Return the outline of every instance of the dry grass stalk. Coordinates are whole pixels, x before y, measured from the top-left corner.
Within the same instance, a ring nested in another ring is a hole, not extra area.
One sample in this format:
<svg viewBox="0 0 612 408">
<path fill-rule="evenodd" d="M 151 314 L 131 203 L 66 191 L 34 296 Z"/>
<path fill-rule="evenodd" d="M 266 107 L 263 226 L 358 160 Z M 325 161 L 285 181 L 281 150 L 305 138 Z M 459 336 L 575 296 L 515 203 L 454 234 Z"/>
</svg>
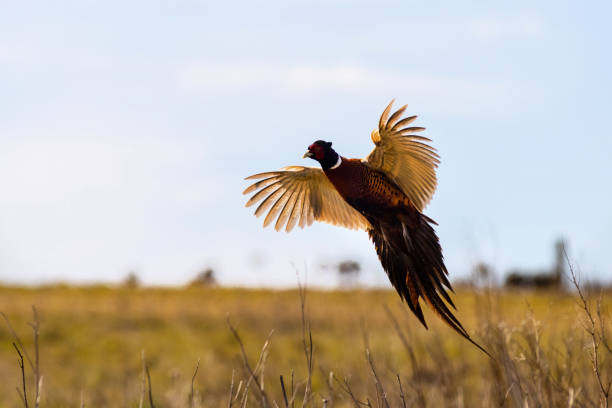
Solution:
<svg viewBox="0 0 612 408">
<path fill-rule="evenodd" d="M 365 403 L 357 399 L 353 391 L 350 386 L 349 380 L 346 376 L 341 383 L 335 376 L 334 378 L 336 381 L 340 386 L 341 390 L 347 394 L 350 398 L 355 408 L 360 408 L 363 406 L 369 406 L 369 401 Z"/>
<path fill-rule="evenodd" d="M 200 358 L 198 358 L 197 362 L 196 367 L 193 374 L 191 379 L 191 383 L 189 399 L 189 408 L 193 408 L 194 400 L 194 384 L 196 376 L 197 375 L 200 363 Z"/>
<path fill-rule="evenodd" d="M 287 394 L 284 382 L 283 377 L 284 376 L 280 375 L 280 381 L 283 399 L 285 408 L 288 408 L 289 406 L 289 402 L 287 396 Z"/>
<path fill-rule="evenodd" d="M 411 375 L 413 382 L 417 376 L 422 372 L 421 366 L 416 356 L 416 354 L 410 340 L 406 336 L 401 328 L 399 323 L 387 304 L 384 304 L 385 311 L 393 326 L 395 331 L 399 338 L 409 358 L 411 365 Z M 426 400 L 421 386 L 410 383 L 409 384 L 415 390 L 418 403 L 418 406 L 426 406 Z M 401 400 L 404 407 L 406 406 L 405 394 L 404 393 L 399 375 L 398 373 L 397 376 Z"/>
<path fill-rule="evenodd" d="M 148 387 L 148 396 L 150 408 L 155 408 L 155 406 L 153 400 L 152 391 L 152 387 L 149 369 L 148 365 L 145 362 L 145 367 L 147 379 Z"/>
<path fill-rule="evenodd" d="M 601 343 L 608 352 L 610 354 L 612 354 L 612 349 L 610 344 L 607 339 L 607 331 L 606 326 L 604 322 L 604 314 L 602 311 L 602 305 L 601 307 L 602 300 L 601 293 L 597 301 L 597 315 L 600 326 Z"/>
<path fill-rule="evenodd" d="M 400 396 L 402 403 L 403 408 L 405 408 L 407 407 L 406 403 L 405 396 L 402 385 L 401 380 L 399 374 L 396 374 L 396 375 L 398 382 L 400 392 Z"/>
<path fill-rule="evenodd" d="M 302 329 L 302 341 L 307 367 L 307 378 L 301 407 L 304 408 L 308 403 L 312 397 L 312 384 L 313 362 L 313 352 L 314 352 L 310 322 L 307 320 L 305 311 L 306 303 L 306 288 L 298 281 L 298 286 L 300 298 Z M 292 401 L 295 399 L 292 395 Z"/>
<path fill-rule="evenodd" d="M 231 379 L 230 390 L 229 394 L 227 407 L 232 408 L 234 403 L 238 400 L 242 386 L 243 382 L 242 379 L 239 383 L 235 392 L 234 393 L 234 388 L 235 370 L 232 369 L 232 374 Z"/>
<path fill-rule="evenodd" d="M 39 364 L 39 334 L 40 324 L 36 307 L 32 304 L 32 309 L 34 321 L 28 324 L 32 327 L 33 333 L 34 345 L 35 359 L 33 373 L 34 371 L 35 383 L 35 408 L 39 408 L 40 398 L 40 394 L 42 386 L 42 376 L 40 375 Z"/>
<path fill-rule="evenodd" d="M 387 395 L 384 389 L 382 382 L 379 377 L 377 373 L 375 365 L 369 349 L 366 348 L 365 354 L 372 373 L 374 378 L 376 387 L 377 395 L 377 401 L 382 401 L 382 405 L 386 408 L 390 408 L 389 403 L 387 399 Z"/>
<path fill-rule="evenodd" d="M 241 338 L 238 332 L 230 322 L 229 316 L 227 316 L 226 321 L 229 328 L 240 347 L 243 364 L 249 375 L 243 396 L 242 406 L 246 406 L 248 391 L 251 382 L 255 382 L 257 391 L 263 407 L 266 408 L 270 406 L 270 401 L 264 387 L 264 378 L 263 373 L 266 359 L 267 359 L 271 336 L 274 334 L 274 329 L 270 332 L 262 348 L 258 361 L 253 369 L 249 363 L 248 358 Z"/>
<path fill-rule="evenodd" d="M 18 336 L 4 312 L 0 312 L 0 314 L 4 319 L 11 334 L 14 340 L 23 352 L 32 370 L 34 370 L 34 365 L 27 351 L 24 347 L 19 336 Z"/>
<path fill-rule="evenodd" d="M 26 385 L 24 363 L 23 355 L 15 342 L 12 343 L 19 357 L 18 363 L 21 371 L 23 392 L 21 392 L 17 387 L 17 391 L 21 398 L 24 403 L 25 408 L 28 408 L 28 403 L 26 387 Z"/>
<path fill-rule="evenodd" d="M 597 318 L 594 317 L 591 305 L 580 285 L 573 266 L 564 250 L 564 254 L 570 270 L 570 275 L 571 281 L 578 293 L 580 306 L 584 313 L 586 320 L 583 324 L 583 327 L 590 337 L 592 350 L 591 349 L 590 356 L 594 374 L 596 378 L 600 394 L 600 406 L 607 408 L 609 407 L 610 391 L 612 381 L 604 379 L 602 373 L 600 347 L 603 344 L 606 350 L 610 351 L 610 346 L 605 340 L 605 332 L 603 320 L 601 312 L 601 307 L 598 300 L 597 313 Z M 598 320 L 599 324 L 595 321 Z"/>
<path fill-rule="evenodd" d="M 292 397 L 290 401 L 291 407 L 294 408 L 295 408 L 295 401 L 294 399 L 297 392 L 295 385 L 295 373 L 293 367 L 291 370 L 291 393 Z"/>
<path fill-rule="evenodd" d="M 141 383 L 139 401 L 138 407 L 143 408 L 144 401 L 146 390 L 146 371 L 145 354 L 144 350 L 141 350 L 141 363 L 142 367 L 141 376 Z"/>
<path fill-rule="evenodd" d="M 142 408 L 144 402 L 145 394 L 146 392 L 148 395 L 149 404 L 150 408 L 155 408 L 154 401 L 153 403 L 152 388 L 150 374 L 148 364 L 146 363 L 145 354 L 144 350 L 141 350 L 142 374 L 140 395 L 139 402 L 139 408 Z"/>
<path fill-rule="evenodd" d="M 390 320 L 401 342 L 409 357 L 411 363 L 413 375 L 419 371 L 419 366 L 412 346 L 405 335 L 399 324 L 397 320 L 389 308 L 385 303 L 384 308 L 386 313 Z"/>
<path fill-rule="evenodd" d="M 39 342 L 40 323 L 36 307 L 32 304 L 33 322 L 28 323 L 31 327 L 33 331 L 34 349 L 35 357 L 33 361 L 27 350 L 24 346 L 20 338 L 12 326 L 7 316 L 2 312 L 0 312 L 14 340 L 13 344 L 20 357 L 20 367 L 22 371 L 23 392 L 23 396 L 20 395 L 27 407 L 28 405 L 27 396 L 25 392 L 26 387 L 25 382 L 25 370 L 23 356 L 24 354 L 34 375 L 34 407 L 38 408 L 40 403 L 41 393 L 43 381 L 43 377 L 40 375 Z"/>
</svg>

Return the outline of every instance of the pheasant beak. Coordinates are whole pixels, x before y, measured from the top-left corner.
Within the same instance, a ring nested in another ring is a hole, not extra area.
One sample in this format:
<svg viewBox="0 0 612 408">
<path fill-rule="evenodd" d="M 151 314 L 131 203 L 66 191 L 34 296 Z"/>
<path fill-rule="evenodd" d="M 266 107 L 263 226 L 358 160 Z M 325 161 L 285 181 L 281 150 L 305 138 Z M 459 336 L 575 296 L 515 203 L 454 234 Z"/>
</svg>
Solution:
<svg viewBox="0 0 612 408">
<path fill-rule="evenodd" d="M 312 158 L 314 155 L 309 149 L 303 156 L 303 158 Z"/>
</svg>

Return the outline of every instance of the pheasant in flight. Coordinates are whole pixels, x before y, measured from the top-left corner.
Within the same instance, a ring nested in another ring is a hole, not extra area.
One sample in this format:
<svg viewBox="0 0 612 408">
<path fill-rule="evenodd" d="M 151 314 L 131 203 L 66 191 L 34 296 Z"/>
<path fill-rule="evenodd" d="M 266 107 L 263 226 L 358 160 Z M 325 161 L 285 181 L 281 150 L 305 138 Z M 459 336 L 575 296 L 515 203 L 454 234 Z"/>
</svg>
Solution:
<svg viewBox="0 0 612 408">
<path fill-rule="evenodd" d="M 244 190 L 243 195 L 255 192 L 246 203 L 247 207 L 262 201 L 254 212 L 257 217 L 268 211 L 264 221 L 264 228 L 276 219 L 275 227 L 277 231 L 283 228 L 288 232 L 298 225 L 302 228 L 316 220 L 352 229 L 366 229 L 376 249 L 379 259 L 393 286 L 422 324 L 427 327 L 419 301 L 420 297 L 452 328 L 487 354 L 486 350 L 473 341 L 448 306 L 455 307 L 446 289 L 453 291 L 448 279 L 438 238 L 432 226 L 438 224 L 421 212 L 432 198 L 437 185 L 436 170 L 440 160 L 436 150 L 427 144 L 431 140 L 415 134 L 426 129 L 409 126 L 417 116 L 401 118 L 407 106 L 402 107 L 390 116 L 393 99 L 381 115 L 377 129 L 370 134 L 376 148 L 364 159 L 351 159 L 340 156 L 332 147 L 332 143 L 319 140 L 310 145 L 303 157 L 317 160 L 322 168 L 295 166 L 289 166 L 277 171 L 256 174 L 245 178 L 259 180 Z"/>
</svg>

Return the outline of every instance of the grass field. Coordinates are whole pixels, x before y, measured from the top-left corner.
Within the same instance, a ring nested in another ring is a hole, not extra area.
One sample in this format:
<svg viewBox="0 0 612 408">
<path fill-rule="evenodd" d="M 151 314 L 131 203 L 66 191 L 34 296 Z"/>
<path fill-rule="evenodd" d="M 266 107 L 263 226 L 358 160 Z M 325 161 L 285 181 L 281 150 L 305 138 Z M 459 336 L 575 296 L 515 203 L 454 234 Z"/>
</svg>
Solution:
<svg viewBox="0 0 612 408">
<path fill-rule="evenodd" d="M 431 329 L 423 330 L 394 292 L 378 290 L 306 291 L 305 327 L 302 323 L 302 304 L 298 290 L 281 291 L 211 288 L 179 289 L 83 287 L 56 286 L 40 288 L 0 287 L 0 306 L 31 357 L 35 361 L 32 327 L 32 304 L 38 308 L 40 324 L 41 407 L 87 406 L 92 407 L 124 407 L 149 406 L 148 383 L 143 371 L 142 350 L 150 373 L 151 395 L 155 407 L 228 407 L 232 387 L 232 407 L 251 406 L 285 406 L 284 393 L 292 406 L 320 406 L 337 407 L 380 406 L 481 407 L 502 406 L 531 407 L 606 406 L 605 389 L 612 375 L 612 354 L 605 336 L 610 321 L 605 320 L 605 307 L 612 299 L 608 293 L 600 297 L 602 309 L 598 316 L 596 298 L 591 299 L 592 326 L 575 293 L 539 293 L 459 290 L 455 297 L 460 320 L 477 341 L 481 342 L 497 358 L 495 362 L 443 325 L 430 312 L 426 316 Z M 17 391 L 22 389 L 21 373 L 11 334 L 4 321 L 0 324 L 0 407 L 24 406 Z M 34 406 L 34 376 L 26 356 L 25 367 L 29 406 Z M 226 322 L 228 318 L 242 340 L 254 380 L 242 359 L 240 345 Z M 312 370 L 309 376 L 309 329 L 312 335 Z M 597 347 L 598 376 L 594 369 L 594 343 Z M 259 363 L 260 353 L 269 334 L 273 333 Z M 194 395 L 190 398 L 192 379 L 199 358 L 199 367 L 193 381 Z M 588 331 L 594 326 L 596 343 Z M 283 375 L 284 394 L 279 379 Z"/>
</svg>

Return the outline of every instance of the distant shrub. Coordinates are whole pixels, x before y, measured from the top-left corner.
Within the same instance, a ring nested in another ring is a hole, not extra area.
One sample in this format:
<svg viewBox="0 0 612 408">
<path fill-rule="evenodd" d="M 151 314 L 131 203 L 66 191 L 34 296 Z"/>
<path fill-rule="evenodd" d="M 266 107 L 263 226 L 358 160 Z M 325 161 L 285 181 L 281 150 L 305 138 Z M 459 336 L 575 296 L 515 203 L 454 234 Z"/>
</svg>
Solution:
<svg viewBox="0 0 612 408">
<path fill-rule="evenodd" d="M 133 288 L 131 289 L 137 288 L 141 286 L 141 282 L 140 279 L 134 271 L 130 271 L 123 281 L 123 286 L 127 288 Z"/>
<path fill-rule="evenodd" d="M 202 286 L 206 287 L 217 286 L 217 281 L 214 270 L 211 268 L 207 268 L 198 274 L 187 286 L 194 287 L 202 287 Z"/>
<path fill-rule="evenodd" d="M 361 268 L 360 264 L 358 262 L 350 260 L 346 260 L 348 261 L 343 261 L 338 264 L 338 272 L 341 274 L 357 274 L 360 272 Z"/>
<path fill-rule="evenodd" d="M 340 286 L 347 288 L 354 287 L 357 283 L 358 277 L 361 270 L 361 266 L 358 262 L 351 260 L 347 260 L 340 262 L 337 266 L 338 273 L 340 278 Z"/>
</svg>

